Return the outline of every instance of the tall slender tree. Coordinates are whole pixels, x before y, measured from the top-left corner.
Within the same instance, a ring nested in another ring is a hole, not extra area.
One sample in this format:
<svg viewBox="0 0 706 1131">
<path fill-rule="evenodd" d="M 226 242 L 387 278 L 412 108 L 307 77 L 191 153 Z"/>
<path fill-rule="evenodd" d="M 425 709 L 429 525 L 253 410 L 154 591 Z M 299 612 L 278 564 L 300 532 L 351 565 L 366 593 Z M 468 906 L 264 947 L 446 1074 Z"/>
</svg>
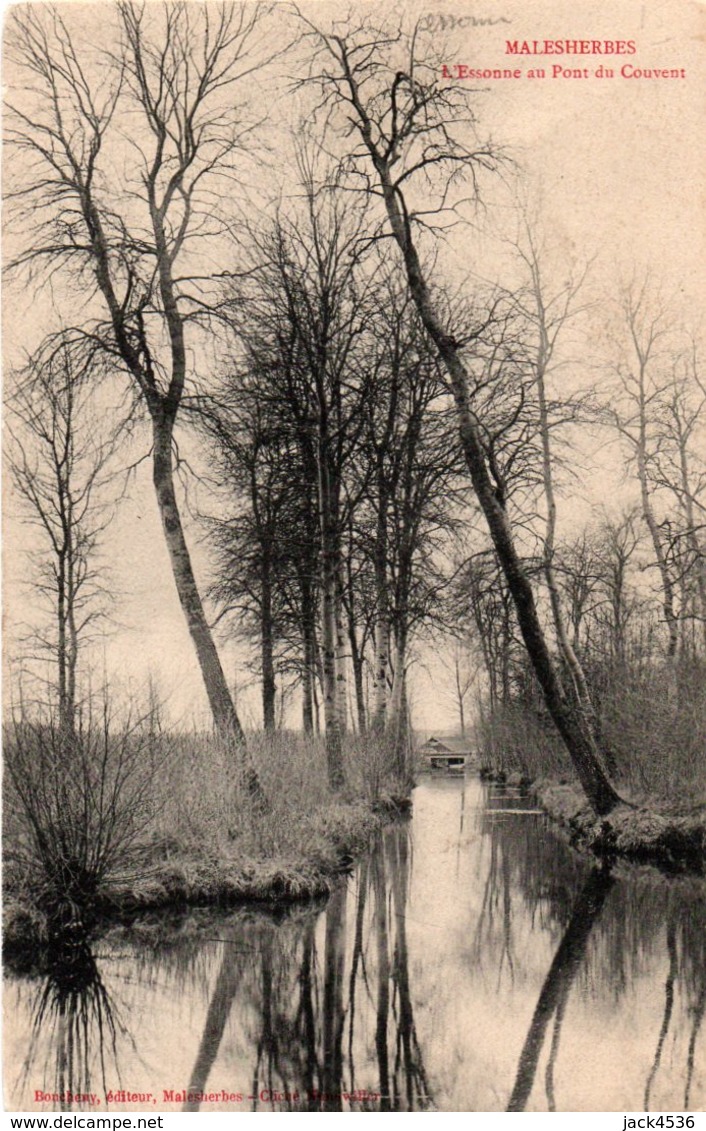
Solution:
<svg viewBox="0 0 706 1131">
<path fill-rule="evenodd" d="M 190 376 L 194 347 L 198 344 L 197 315 L 208 307 L 210 296 L 194 245 L 223 238 L 227 229 L 213 189 L 238 181 L 250 142 L 242 94 L 246 77 L 265 55 L 257 46 L 262 14 L 259 9 L 224 5 L 196 10 L 187 4 L 141 5 L 122 2 L 109 9 L 118 23 L 109 25 L 120 45 L 117 50 L 92 49 L 80 38 L 76 14 L 41 8 L 18 8 L 11 18 L 10 51 L 25 84 L 21 105 L 15 101 L 8 109 L 9 141 L 18 155 L 10 197 L 24 219 L 30 218 L 24 247 L 13 266 L 37 277 L 42 271 L 78 286 L 93 299 L 88 308 L 103 311 L 80 327 L 91 340 L 101 343 L 117 368 L 128 375 L 134 395 L 147 414 L 152 434 L 152 477 L 173 574 L 217 730 L 235 740 L 250 790 L 257 795 L 260 786 L 247 754 L 243 733 L 204 611 L 182 523 L 174 481 L 173 437 Z"/>
<path fill-rule="evenodd" d="M 273 224 L 253 233 L 249 274 L 232 286 L 228 308 L 244 354 L 243 367 L 251 374 L 258 401 L 296 447 L 303 481 L 314 485 L 318 524 L 321 666 L 329 780 L 336 790 L 343 784 L 342 738 L 346 723 L 343 608 L 342 591 L 344 584 L 342 549 L 347 522 L 346 510 L 356 502 L 344 491 L 343 472 L 356 448 L 362 425 L 361 406 L 367 394 L 359 342 L 363 339 L 373 281 L 359 270 L 365 249 L 359 238 L 361 214 L 334 196 L 304 152 L 300 160 L 303 201 L 286 217 L 282 213 Z"/>
<path fill-rule="evenodd" d="M 105 611 L 107 587 L 99 578 L 96 557 L 102 535 L 112 512 L 106 492 L 114 438 L 97 424 L 90 382 L 96 360 L 92 355 L 76 356 L 69 343 L 61 341 L 39 350 L 17 377 L 14 391 L 8 400 L 8 459 L 13 484 L 21 500 L 23 520 L 39 530 L 42 547 L 41 555 L 32 554 L 32 585 L 41 606 L 48 605 L 50 626 L 33 624 L 30 636 L 30 655 L 48 662 L 56 671 L 50 687 L 50 703 L 57 708 L 60 731 L 69 738 L 74 732 L 76 711 L 79 704 L 79 656 Z"/>
</svg>

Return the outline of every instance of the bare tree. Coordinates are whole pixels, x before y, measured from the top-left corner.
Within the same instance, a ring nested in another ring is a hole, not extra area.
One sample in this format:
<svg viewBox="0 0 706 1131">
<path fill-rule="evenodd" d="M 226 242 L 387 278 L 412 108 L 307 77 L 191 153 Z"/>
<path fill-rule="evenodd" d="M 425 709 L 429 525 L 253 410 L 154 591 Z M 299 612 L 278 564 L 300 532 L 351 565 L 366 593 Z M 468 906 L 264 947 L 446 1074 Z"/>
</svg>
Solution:
<svg viewBox="0 0 706 1131">
<path fill-rule="evenodd" d="M 487 697 L 491 715 L 510 700 L 513 670 L 516 666 L 518 645 L 510 595 L 503 574 L 498 568 L 497 562 L 487 550 L 469 559 L 460 571 L 454 587 L 454 607 L 457 625 L 463 628 L 468 638 L 476 642 L 487 678 Z"/>
<path fill-rule="evenodd" d="M 655 424 L 655 452 L 649 468 L 650 478 L 657 488 L 667 490 L 676 502 L 680 522 L 676 537 L 677 543 L 679 579 L 688 592 L 690 581 L 695 591 L 697 614 L 700 623 L 702 641 L 706 647 L 706 554 L 703 544 L 703 532 L 706 525 L 706 471 L 701 453 L 703 449 L 704 412 L 706 405 L 706 384 L 701 376 L 697 345 L 693 340 L 683 354 L 674 360 L 668 382 L 663 390 L 661 410 Z"/>
<path fill-rule="evenodd" d="M 606 519 L 598 531 L 597 559 L 595 563 L 598 594 L 602 601 L 594 611 L 599 623 L 607 621 L 609 656 L 621 666 L 625 663 L 627 656 L 628 632 L 630 623 L 638 609 L 638 599 L 631 585 L 630 569 L 640 542 L 639 527 L 639 514 L 628 509 L 623 515 L 614 520 Z"/>
<path fill-rule="evenodd" d="M 481 171 L 496 171 L 500 159 L 492 146 L 477 141 L 473 129 L 475 120 L 466 92 L 456 84 L 442 85 L 432 59 L 421 64 L 416 51 L 418 35 L 405 36 L 398 26 L 377 28 L 365 22 L 344 34 L 327 34 L 306 20 L 302 21 L 315 46 L 311 82 L 317 85 L 328 127 L 338 126 L 350 140 L 346 165 L 352 185 L 382 200 L 387 228 L 399 250 L 411 296 L 448 376 L 457 409 L 461 442 L 471 479 L 512 595 L 522 635 L 550 713 L 566 745 L 590 803 L 598 814 L 608 814 L 620 799 L 605 773 L 595 733 L 564 691 L 546 641 L 529 579 L 520 559 L 501 484 L 493 479 L 480 422 L 469 403 L 469 370 L 464 358 L 473 336 L 449 329 L 419 253 L 420 232 L 435 222 L 440 223 L 456 184 L 469 177 L 474 185 Z M 429 189 L 437 188 L 436 201 L 430 205 Z"/>
<path fill-rule="evenodd" d="M 118 51 L 91 52 L 71 26 L 72 17 L 54 9 L 25 7 L 13 14 L 12 53 L 27 81 L 21 102 L 10 107 L 9 139 L 18 154 L 19 185 L 9 196 L 28 224 L 26 247 L 14 263 L 34 277 L 43 270 L 94 295 L 107 315 L 81 327 L 91 339 L 102 343 L 117 367 L 129 375 L 136 400 L 146 409 L 151 424 L 153 481 L 177 591 L 197 656 L 216 728 L 225 735 L 234 736 L 244 762 L 250 790 L 258 792 L 257 778 L 247 759 L 243 733 L 204 612 L 184 532 L 174 484 L 173 433 L 184 399 L 198 319 L 208 307 L 207 277 L 199 272 L 197 250 L 203 255 L 203 241 L 226 231 L 214 189 L 237 182 L 249 133 L 236 97 L 245 76 L 258 64 L 256 39 L 260 24 L 260 9 L 225 4 L 197 10 L 186 4 L 143 6 L 120 2 L 116 7 L 120 45 Z"/>
<path fill-rule="evenodd" d="M 476 684 L 481 670 L 475 650 L 473 640 L 469 638 L 456 638 L 449 652 L 448 656 L 443 659 L 444 666 L 452 678 L 452 689 L 448 692 L 448 696 L 457 708 L 460 733 L 461 737 L 466 737 L 466 717 L 467 699 L 471 691 Z"/>
<path fill-rule="evenodd" d="M 375 610 L 374 693 L 373 729 L 379 733 L 387 726 L 396 749 L 399 769 L 404 775 L 403 757 L 406 684 L 409 645 L 413 633 L 434 617 L 446 579 L 441 565 L 445 545 L 454 527 L 461 457 L 439 368 L 413 303 L 395 275 L 388 275 L 378 295 L 373 316 L 373 374 L 364 408 L 365 426 L 358 463 L 368 472 L 370 480 L 365 508 L 371 512 L 367 549 L 374 579 Z"/>
<path fill-rule="evenodd" d="M 556 357 L 560 337 L 570 319 L 577 313 L 577 300 L 586 272 L 575 280 L 571 278 L 552 293 L 546 282 L 542 250 L 534 225 L 525 213 L 523 217 L 523 239 L 518 245 L 518 251 L 528 273 L 527 302 L 522 304 L 528 317 L 534 340 L 531 361 L 538 406 L 542 454 L 542 475 L 546 520 L 543 544 L 543 566 L 558 647 L 571 681 L 578 704 L 594 723 L 594 711 L 583 669 L 568 632 L 561 601 L 561 592 L 555 569 L 555 553 L 557 514 L 555 478 L 556 456 L 553 441 L 557 415 L 552 412 L 548 382 Z"/>
<path fill-rule="evenodd" d="M 286 532 L 297 526 L 300 519 L 298 483 L 291 483 L 297 454 L 257 401 L 242 387 L 230 385 L 218 399 L 218 407 L 206 417 L 219 481 L 235 496 L 235 512 L 224 518 L 211 518 L 209 524 L 217 555 L 217 579 L 211 591 L 222 606 L 221 614 L 234 621 L 236 632 L 250 634 L 254 626 L 258 639 L 262 687 L 263 725 L 266 731 L 275 730 L 276 717 L 276 654 L 285 593 L 291 574 Z"/>
<path fill-rule="evenodd" d="M 652 291 L 648 277 L 625 289 L 621 301 L 621 312 L 627 340 L 624 356 L 615 366 L 621 392 L 609 409 L 614 425 L 627 445 L 630 463 L 634 466 L 640 490 L 642 517 L 649 532 L 661 585 L 663 617 L 667 632 L 667 659 L 673 661 L 677 651 L 679 632 L 674 575 L 669 560 L 669 553 L 664 530 L 659 522 L 654 499 L 654 484 L 651 472 L 657 449 L 655 422 L 659 414 L 666 381 L 661 353 L 671 329 L 663 303 Z"/>
<path fill-rule="evenodd" d="M 564 542 L 557 547 L 556 568 L 571 633 L 572 646 L 575 652 L 581 653 L 584 643 L 588 643 L 588 634 L 590 623 L 590 615 L 600 598 L 595 594 L 598 583 L 598 550 L 588 532 L 584 530 L 579 536 L 570 542 Z"/>
<path fill-rule="evenodd" d="M 96 557 L 101 535 L 112 513 L 105 496 L 109 462 L 113 448 L 112 438 L 98 425 L 95 411 L 91 411 L 92 390 L 89 383 L 95 358 L 77 359 L 65 342 L 54 348 L 38 351 L 18 378 L 17 386 L 8 403 L 10 439 L 8 457 L 12 480 L 24 506 L 24 521 L 40 531 L 42 553 L 31 556 L 32 587 L 50 611 L 51 630 L 35 628 L 31 635 L 32 652 L 56 666 L 55 690 L 60 733 L 73 734 L 77 704 L 80 648 L 88 642 L 105 610 L 106 581 L 99 581 Z"/>
</svg>

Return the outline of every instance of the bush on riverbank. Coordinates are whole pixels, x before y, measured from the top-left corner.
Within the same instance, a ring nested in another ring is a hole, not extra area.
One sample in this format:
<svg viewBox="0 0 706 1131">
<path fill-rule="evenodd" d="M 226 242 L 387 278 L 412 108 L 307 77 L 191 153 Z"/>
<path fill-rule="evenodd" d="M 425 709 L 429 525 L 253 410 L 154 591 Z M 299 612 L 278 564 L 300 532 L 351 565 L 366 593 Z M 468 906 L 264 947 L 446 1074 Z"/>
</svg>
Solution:
<svg viewBox="0 0 706 1131">
<path fill-rule="evenodd" d="M 337 877 L 363 849 L 406 793 L 390 773 L 386 750 L 367 744 L 365 762 L 378 761 L 374 795 L 364 787 L 359 742 L 353 741 L 345 753 L 348 786 L 334 797 L 327 786 L 324 740 L 284 732 L 249 737 L 251 754 L 270 807 L 266 813 L 253 811 L 232 749 L 210 734 L 158 734 L 147 720 L 131 728 L 87 727 L 68 741 L 55 727 L 24 724 L 8 729 L 5 741 L 7 776 L 5 808 L 5 942 L 11 945 L 94 921 L 100 915 L 185 904 L 230 904 L 244 900 L 288 901 L 328 895 Z"/>
<path fill-rule="evenodd" d="M 149 735 L 141 725 L 128 722 L 114 729 L 107 708 L 101 717 L 86 722 L 79 718 L 70 732 L 50 717 L 41 721 L 19 720 L 6 730 L 4 744 L 6 773 L 4 831 L 6 884 L 24 889 L 53 922 L 67 924 L 80 914 L 80 909 L 91 904 L 110 876 L 134 874 L 146 865 L 150 835 L 159 805 L 154 788 L 158 767 L 148 756 Z"/>
<path fill-rule="evenodd" d="M 656 864 L 667 871 L 703 872 L 706 865 L 706 696 L 703 664 L 693 656 L 688 663 L 656 662 L 633 667 L 589 669 L 601 743 L 609 773 L 625 803 L 600 820 L 587 803 L 567 754 L 531 682 L 524 692 L 487 712 L 479 734 L 483 771 L 488 776 L 534 782 L 533 791 L 544 808 L 565 829 L 571 842 L 604 858 L 622 857 Z"/>
</svg>

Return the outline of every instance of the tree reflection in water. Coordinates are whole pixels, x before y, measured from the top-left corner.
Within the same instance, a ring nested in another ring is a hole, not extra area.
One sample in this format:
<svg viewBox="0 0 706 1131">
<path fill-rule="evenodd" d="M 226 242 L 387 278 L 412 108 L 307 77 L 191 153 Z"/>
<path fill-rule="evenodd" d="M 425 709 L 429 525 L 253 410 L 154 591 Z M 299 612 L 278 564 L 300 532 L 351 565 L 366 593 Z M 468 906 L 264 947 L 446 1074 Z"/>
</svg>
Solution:
<svg viewBox="0 0 706 1131">
<path fill-rule="evenodd" d="M 676 945 L 676 934 L 674 920 L 670 920 L 667 926 L 667 946 L 669 957 L 669 968 L 665 985 L 665 1003 L 663 1019 L 659 1034 L 653 1063 L 647 1078 L 644 1097 L 644 1109 L 647 1113 L 650 1109 L 650 1098 L 653 1084 L 660 1065 L 664 1045 L 670 1026 L 673 1011 L 675 982 L 677 977 L 678 961 Z"/>
<path fill-rule="evenodd" d="M 352 1110 L 413 1111 L 432 1107 L 430 1089 L 414 1021 L 405 920 L 409 883 L 408 827 L 399 825 L 382 833 L 358 871 L 356 890 L 350 892 L 344 883 L 331 895 L 318 927 L 314 916 L 296 923 L 249 923 L 251 947 L 249 954 L 226 942 L 210 999 L 189 1088 L 192 1093 L 206 1092 L 210 1073 L 219 1056 L 232 1054 L 221 1050 L 230 1021 L 230 1041 L 251 1060 L 250 1093 L 252 1108 L 319 1111 Z M 194 1097 L 183 1106 L 194 1111 L 201 1105 Z"/>
<path fill-rule="evenodd" d="M 532 1089 L 548 1023 L 554 1015 L 562 1016 L 575 976 L 584 957 L 589 937 L 595 923 L 599 916 L 614 881 L 608 872 L 597 868 L 591 872 L 578 897 L 569 923 L 545 980 L 520 1057 L 515 1083 L 507 1111 L 523 1111 Z M 558 1047 L 560 1020 L 554 1036 Z"/>
<path fill-rule="evenodd" d="M 44 975 L 38 983 L 32 1006 L 31 1036 L 23 1066 L 20 1091 L 30 1091 L 30 1081 L 38 1079 L 53 1081 L 51 1086 L 44 1085 L 44 1090 L 55 1093 L 60 1097 L 57 1103 L 60 1110 L 81 1109 L 90 1105 L 79 1098 L 96 1092 L 102 1099 L 107 1089 L 107 1069 L 113 1079 L 119 1080 L 117 1048 L 118 1032 L 126 1035 L 126 1028 L 118 1023 L 116 1008 L 102 981 L 91 946 L 86 939 L 73 937 L 63 943 L 54 943 Z"/>
<path fill-rule="evenodd" d="M 690 1093 L 693 1076 L 696 1044 L 699 1032 L 706 1008 L 706 977 L 705 975 L 698 1001 L 693 1010 L 693 1022 L 687 1056 L 687 1070 L 684 1100 L 684 1110 L 690 1110 Z"/>
<path fill-rule="evenodd" d="M 396 826 L 381 834 L 358 870 L 356 884 L 336 890 L 317 922 L 315 911 L 294 923 L 248 922 L 252 954 L 243 956 L 226 943 L 191 1080 L 195 1089 L 204 1090 L 231 1016 L 231 1047 L 223 1056 L 249 1065 L 253 1109 L 415 1111 L 435 1106 L 416 1024 L 407 937 L 407 907 L 410 883 L 410 839 L 408 826 Z M 702 885 L 651 878 L 638 884 L 632 876 L 615 878 L 555 842 L 544 821 L 508 815 L 481 815 L 486 850 L 480 858 L 482 896 L 471 949 L 474 965 L 496 964 L 499 1003 L 521 962 L 512 937 L 517 928 L 555 937 L 554 954 L 536 1004 L 518 1066 L 508 1110 L 524 1110 L 534 1086 L 542 1053 L 549 1041 L 543 1077 L 548 1109 L 561 1109 L 562 1096 L 557 1087 L 562 1029 L 573 987 L 593 985 L 616 1004 L 664 949 L 669 959 L 663 1016 L 643 1076 L 645 1105 L 650 1103 L 660 1083 L 665 1042 L 676 1015 L 675 994 L 681 988 L 690 1028 L 684 1039 L 684 1104 L 689 1106 L 698 1037 L 706 1010 L 704 909 L 700 901 Z"/>
<path fill-rule="evenodd" d="M 563 1110 L 591 1084 L 562 1074 L 562 1043 L 567 1064 L 573 1064 L 585 1038 L 581 1020 L 598 1009 L 621 1025 L 633 1009 L 641 1019 L 625 1093 L 648 1106 L 674 1106 L 675 1086 L 685 1109 L 700 1096 L 699 1051 L 706 1008 L 706 912 L 701 881 L 622 871 L 611 877 L 556 840 L 542 818 L 508 812 L 508 800 L 499 796 L 496 812 L 475 804 L 458 811 L 463 795 L 451 799 L 460 847 L 445 834 L 432 841 L 433 861 L 418 833 L 413 913 L 408 913 L 412 884 L 411 825 L 390 826 L 380 834 L 351 882 L 341 884 L 323 910 L 315 905 L 269 915 L 261 909 L 241 908 L 223 915 L 184 913 L 183 924 L 139 922 L 106 949 L 116 966 L 99 966 L 111 993 L 122 978 L 121 1010 L 140 1042 L 159 1041 L 156 1000 L 185 1026 L 190 1064 L 178 1066 L 194 1094 L 229 1088 L 241 1092 L 253 1110 L 427 1110 L 446 1103 L 504 1104 L 511 1090 L 510 1111 L 543 1102 L 537 1090 L 543 1083 L 549 1110 Z M 170 1065 L 148 1066 L 130 1050 L 89 946 L 75 944 L 56 957 L 40 982 L 28 984 L 32 1010 L 25 1013 L 30 1034 L 19 1093 L 27 1108 L 36 1080 L 59 1095 L 87 1093 L 119 1084 L 116 1046 L 130 1086 L 141 1072 L 148 1089 Z M 477 990 L 482 1009 L 496 1009 L 494 1039 L 485 1050 L 468 1042 L 468 1013 L 458 1006 L 457 983 L 471 1008 Z M 518 1066 L 506 1060 L 520 1001 L 531 1016 Z M 433 937 L 445 950 L 434 967 L 425 963 L 425 922 L 448 922 L 449 935 Z M 425 1047 L 427 1027 L 448 1042 Z M 437 869 L 453 882 L 434 885 Z M 460 1064 L 467 1066 L 467 1080 L 455 1074 Z M 18 1005 L 29 999 L 20 983 Z M 184 1109 L 195 1110 L 202 1105 L 192 1098 Z M 657 986 L 658 997 L 641 990 Z"/>
<path fill-rule="evenodd" d="M 231 942 L 225 942 L 223 946 L 223 955 L 220 968 L 208 1010 L 195 1064 L 191 1074 L 189 1092 L 194 1094 L 203 1091 L 220 1046 L 223 1034 L 239 984 L 242 973 L 240 960 L 243 952 Z M 187 1098 L 183 1106 L 184 1111 L 198 1111 L 201 1103 Z"/>
<path fill-rule="evenodd" d="M 409 881 L 409 839 L 406 829 L 394 830 L 397 835 L 389 839 L 390 848 L 394 857 L 392 871 L 392 885 L 396 924 L 393 975 L 399 1001 L 395 1042 L 396 1048 L 394 1081 L 395 1111 L 429 1110 L 434 1105 L 415 1024 L 410 987 L 409 962 L 406 929 L 406 904 Z M 401 1084 L 405 1085 L 403 1094 Z"/>
<path fill-rule="evenodd" d="M 544 818 L 526 820 L 506 812 L 513 800 L 497 791 L 487 799 L 478 819 L 489 854 L 485 868 L 483 895 L 472 951 L 477 963 L 492 959 L 498 967 L 498 990 L 505 963 L 512 982 L 512 926 L 529 912 L 532 924 L 559 936 L 554 957 L 540 993 L 522 1052 L 508 1110 L 523 1110 L 530 1096 L 549 1023 L 554 1022 L 544 1076 L 548 1110 L 557 1110 L 555 1079 L 562 1029 L 572 986 L 578 981 L 601 988 L 617 1004 L 658 955 L 664 954 L 667 965 L 662 1016 L 645 1068 L 643 1102 L 648 1110 L 662 1073 L 673 1077 L 662 1068 L 663 1052 L 674 1019 L 676 994 L 681 991 L 690 1025 L 684 1068 L 684 1109 L 689 1110 L 697 1042 L 706 1009 L 706 915 L 702 881 L 687 878 L 671 879 L 652 873 L 625 872 L 613 878 L 599 868 L 591 872 L 586 859 L 558 844 Z M 502 817 L 493 815 L 495 806 L 505 813 Z"/>
<path fill-rule="evenodd" d="M 549 1110 L 557 1111 L 554 1084 L 554 1073 L 563 1021 L 570 992 L 580 968 L 589 966 L 588 942 L 597 920 L 601 919 L 603 941 L 624 937 L 627 907 L 618 883 L 607 871 L 596 869 L 589 876 L 576 901 L 573 912 L 544 983 L 521 1054 L 514 1086 L 507 1111 L 524 1111 L 532 1089 L 548 1023 L 554 1017 L 553 1035 L 545 1074 L 545 1083 Z M 703 933 L 698 943 L 699 927 L 703 931 L 703 907 L 701 920 L 689 903 L 673 900 L 673 890 L 666 886 L 662 890 L 665 900 L 663 909 L 666 919 L 664 926 L 668 964 L 664 993 L 664 1007 L 654 1055 L 647 1074 L 643 1099 L 645 1112 L 650 1110 L 653 1090 L 662 1061 L 662 1055 L 673 1017 L 677 982 L 681 979 L 687 1000 L 695 995 L 695 1004 L 687 1009 L 693 1018 L 687 1053 L 685 1071 L 684 1110 L 690 1110 L 690 1092 L 693 1075 L 696 1043 L 706 1007 L 706 970 L 703 959 Z M 604 968 L 594 973 L 599 977 L 610 978 L 611 967 L 616 967 L 618 974 L 624 974 L 624 955 L 618 960 L 609 945 L 598 959 Z M 620 993 L 624 991 L 624 983 L 616 981 Z M 607 899 L 613 888 L 614 897 Z M 597 956 L 594 947 L 593 964 Z"/>
</svg>

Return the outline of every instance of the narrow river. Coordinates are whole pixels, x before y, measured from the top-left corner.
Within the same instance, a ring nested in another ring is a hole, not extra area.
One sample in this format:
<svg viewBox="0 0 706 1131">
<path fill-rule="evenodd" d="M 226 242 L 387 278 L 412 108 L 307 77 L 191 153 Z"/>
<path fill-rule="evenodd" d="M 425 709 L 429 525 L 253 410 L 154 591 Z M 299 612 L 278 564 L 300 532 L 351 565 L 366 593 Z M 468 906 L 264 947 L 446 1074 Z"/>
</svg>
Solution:
<svg viewBox="0 0 706 1131">
<path fill-rule="evenodd" d="M 693 877 L 671 880 L 625 867 L 608 876 L 568 849 L 531 804 L 512 790 L 451 778 L 425 780 L 414 793 L 414 820 L 387 829 L 369 856 L 323 907 L 298 908 L 278 916 L 247 908 L 220 915 L 193 912 L 181 918 L 150 917 L 118 930 L 40 979 L 5 974 L 5 1105 L 12 1110 L 320 1110 L 463 1111 L 524 1110 L 702 1110 L 706 1100 L 706 887 Z"/>
</svg>

